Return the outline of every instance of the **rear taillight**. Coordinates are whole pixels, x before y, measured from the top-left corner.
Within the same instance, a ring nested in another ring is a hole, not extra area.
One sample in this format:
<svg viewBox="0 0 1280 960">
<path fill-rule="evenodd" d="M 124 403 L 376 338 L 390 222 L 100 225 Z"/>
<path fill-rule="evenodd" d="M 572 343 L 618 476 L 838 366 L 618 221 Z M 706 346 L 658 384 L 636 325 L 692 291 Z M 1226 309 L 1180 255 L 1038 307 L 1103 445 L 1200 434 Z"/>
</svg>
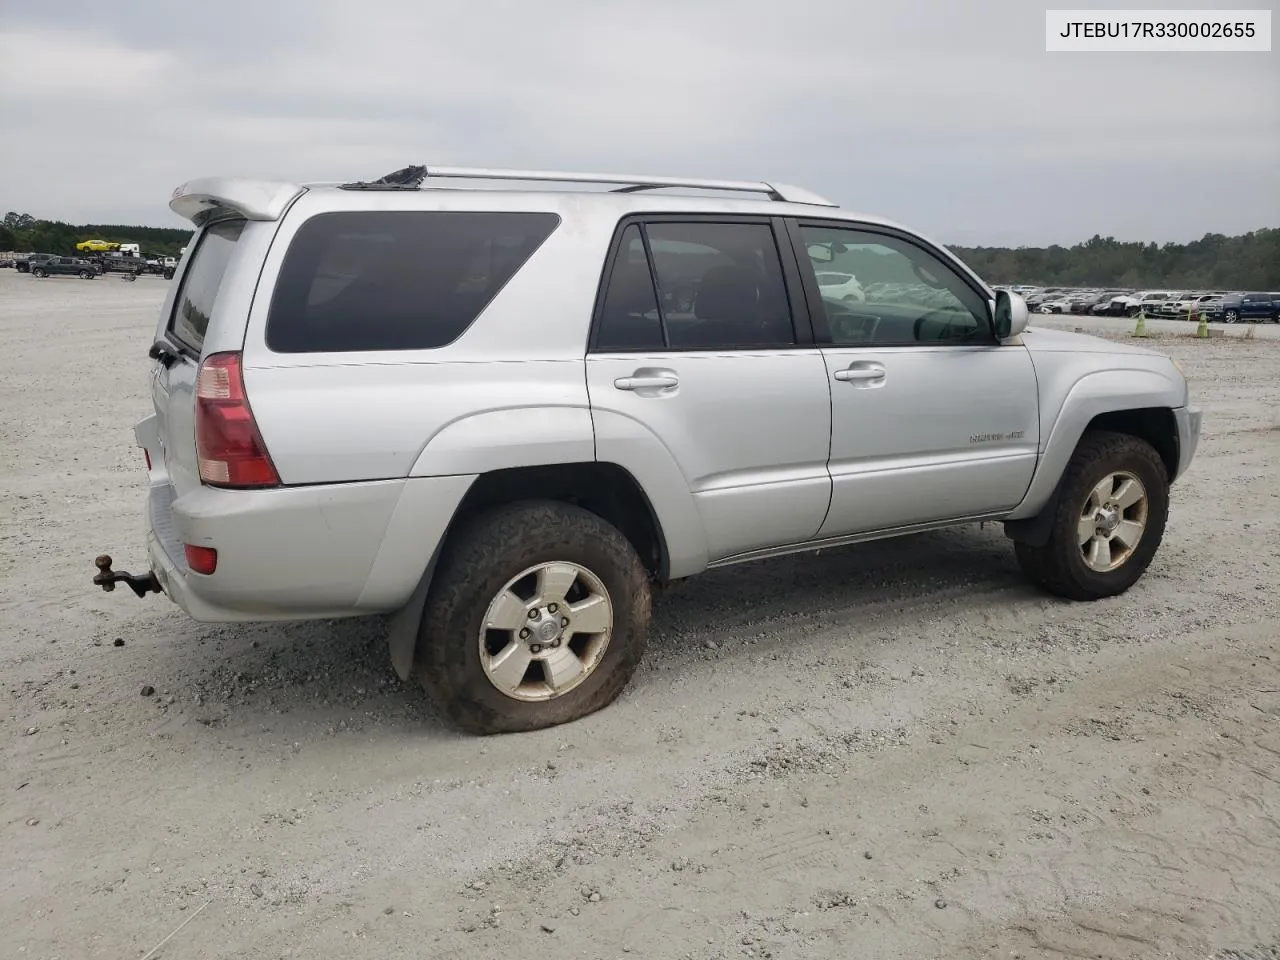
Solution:
<svg viewBox="0 0 1280 960">
<path fill-rule="evenodd" d="M 244 488 L 278 486 L 280 481 L 258 429 L 245 393 L 239 352 L 211 354 L 201 364 L 197 375 L 195 393 L 195 436 L 200 479 L 206 484 L 223 487 Z"/>
</svg>

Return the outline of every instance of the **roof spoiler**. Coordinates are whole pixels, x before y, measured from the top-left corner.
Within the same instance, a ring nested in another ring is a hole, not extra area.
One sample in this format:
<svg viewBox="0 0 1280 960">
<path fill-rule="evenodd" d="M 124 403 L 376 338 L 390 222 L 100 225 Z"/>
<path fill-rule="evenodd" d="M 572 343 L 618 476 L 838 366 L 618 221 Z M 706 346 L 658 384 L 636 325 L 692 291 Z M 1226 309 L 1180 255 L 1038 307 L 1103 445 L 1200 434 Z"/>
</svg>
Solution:
<svg viewBox="0 0 1280 960">
<path fill-rule="evenodd" d="M 271 221 L 279 219 L 292 202 L 305 191 L 303 187 L 287 182 L 240 178 L 202 178 L 186 182 L 174 190 L 168 205 L 174 212 L 198 226 L 223 213 L 251 220 Z"/>
</svg>

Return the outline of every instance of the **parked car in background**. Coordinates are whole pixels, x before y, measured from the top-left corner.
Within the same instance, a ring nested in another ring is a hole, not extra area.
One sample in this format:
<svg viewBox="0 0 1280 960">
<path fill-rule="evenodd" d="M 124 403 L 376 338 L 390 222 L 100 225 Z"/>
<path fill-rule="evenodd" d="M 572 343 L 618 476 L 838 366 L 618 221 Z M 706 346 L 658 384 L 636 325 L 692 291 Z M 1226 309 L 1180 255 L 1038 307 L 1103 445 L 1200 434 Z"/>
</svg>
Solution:
<svg viewBox="0 0 1280 960">
<path fill-rule="evenodd" d="M 1176 313 L 1178 304 L 1191 294 L 1184 292 L 1169 292 L 1164 299 L 1149 306 L 1146 313 L 1150 316 L 1171 317 Z"/>
<path fill-rule="evenodd" d="M 852 274 L 828 271 L 816 272 L 816 278 L 823 298 L 848 302 L 852 301 L 861 302 L 866 300 L 866 296 L 856 277 Z"/>
<path fill-rule="evenodd" d="M 1102 292 L 1101 291 L 1089 306 L 1087 312 L 1094 315 L 1102 315 L 1109 312 L 1111 303 L 1117 298 L 1124 295 L 1123 291 L 1113 290 Z"/>
<path fill-rule="evenodd" d="M 1110 316 L 1127 316 L 1131 309 L 1135 310 L 1141 297 L 1132 293 L 1117 293 L 1095 305 L 1090 312 L 1095 315 Z"/>
<path fill-rule="evenodd" d="M 1024 298 L 1029 310 L 1038 311 L 1045 301 L 1060 299 L 1063 293 L 1062 289 L 1057 287 L 1047 287 Z"/>
<path fill-rule="evenodd" d="M 1182 296 L 1170 304 L 1170 314 L 1176 318 L 1183 319 L 1188 318 L 1193 320 L 1197 319 L 1200 312 L 1208 305 L 1220 299 L 1224 295 L 1220 293 L 1190 293 Z"/>
<path fill-rule="evenodd" d="M 1069 313 L 1072 301 L 1067 296 L 1058 296 L 1056 297 L 1044 300 L 1040 303 L 1037 309 L 1041 314 L 1060 314 Z"/>
<path fill-rule="evenodd" d="M 1220 303 L 1225 294 L 1213 294 L 1202 297 L 1188 313 L 1188 318 L 1194 321 L 1198 321 L 1201 315 L 1207 315 L 1211 313 L 1216 305 Z"/>
<path fill-rule="evenodd" d="M 98 275 L 98 271 L 95 265 L 88 260 L 70 257 L 53 257 L 32 265 L 30 270 L 31 276 L 39 278 L 61 275 L 77 276 L 83 279 L 95 279 Z"/>
<path fill-rule="evenodd" d="M 1227 323 L 1250 322 L 1280 322 L 1280 292 L 1248 292 L 1223 295 L 1222 299 L 1208 303 L 1205 310 L 1211 319 Z"/>
<path fill-rule="evenodd" d="M 1070 311 L 1073 314 L 1088 313 L 1090 309 L 1097 299 L 1098 293 L 1093 290 L 1086 290 L 1077 292 L 1069 297 Z"/>
<path fill-rule="evenodd" d="M 25 273 L 29 273 L 35 265 L 45 262 L 52 259 L 55 259 L 58 255 L 50 253 L 41 253 L 40 252 L 27 254 L 24 259 L 19 259 L 15 265 L 18 272 Z"/>
<path fill-rule="evenodd" d="M 92 262 L 100 273 L 107 273 L 111 272 L 131 275 L 136 277 L 147 271 L 147 264 L 142 258 L 112 254 L 104 254 L 93 258 Z"/>
<path fill-rule="evenodd" d="M 1158 315 L 1165 308 L 1170 296 L 1168 292 L 1143 292 L 1135 302 L 1131 302 L 1127 311 L 1130 316 L 1141 314 L 1148 316 Z"/>
</svg>

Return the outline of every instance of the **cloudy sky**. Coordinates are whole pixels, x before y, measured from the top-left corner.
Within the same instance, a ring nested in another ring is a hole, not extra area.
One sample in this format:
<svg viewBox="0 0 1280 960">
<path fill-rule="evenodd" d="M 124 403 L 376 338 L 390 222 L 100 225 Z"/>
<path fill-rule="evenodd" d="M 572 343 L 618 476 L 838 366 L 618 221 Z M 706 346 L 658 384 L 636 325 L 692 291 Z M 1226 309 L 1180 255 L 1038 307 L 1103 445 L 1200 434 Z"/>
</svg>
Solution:
<svg viewBox="0 0 1280 960">
<path fill-rule="evenodd" d="M 1045 53 L 1044 6 L 1024 0 L 544 0 L 411 3 L 407 0 L 58 0 L 54 4 L 0 0 L 0 207 L 73 222 L 123 222 L 182 226 L 166 205 L 171 188 L 193 176 L 230 174 L 296 180 L 368 179 L 412 162 L 656 173 L 789 182 L 809 187 L 848 207 L 897 219 L 951 244 L 1074 242 L 1098 233 L 1128 239 L 1183 240 L 1280 224 L 1280 53 L 1109 54 Z M 1199 0 L 1199 8 L 1249 5 Z"/>
</svg>

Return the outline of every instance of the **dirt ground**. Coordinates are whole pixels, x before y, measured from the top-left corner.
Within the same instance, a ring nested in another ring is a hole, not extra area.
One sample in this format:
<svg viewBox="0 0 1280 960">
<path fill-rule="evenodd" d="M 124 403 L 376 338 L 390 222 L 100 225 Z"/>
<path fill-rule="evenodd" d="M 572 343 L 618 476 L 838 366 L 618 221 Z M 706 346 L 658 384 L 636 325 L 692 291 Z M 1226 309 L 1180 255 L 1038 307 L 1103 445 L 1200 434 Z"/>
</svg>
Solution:
<svg viewBox="0 0 1280 960">
<path fill-rule="evenodd" d="M 475 740 L 455 733 L 391 671 L 377 620 L 252 627 L 195 625 L 166 600 L 92 588 L 93 556 L 110 551 L 122 570 L 143 564 L 143 467 L 130 428 L 147 410 L 147 352 L 165 280 L 34 280 L 0 271 L 0 918 L 5 956 L 34 960 L 85 958 L 660 958 L 1181 958 L 1280 957 L 1280 340 L 1152 339 L 1185 365 L 1206 423 L 1193 471 L 1174 487 L 1170 529 L 1150 572 L 1127 596 L 1086 606 L 1053 600 L 1023 582 L 999 526 L 976 527 L 757 564 L 701 576 L 658 600 L 650 655 L 621 701 L 590 719 L 535 734 Z"/>
</svg>

